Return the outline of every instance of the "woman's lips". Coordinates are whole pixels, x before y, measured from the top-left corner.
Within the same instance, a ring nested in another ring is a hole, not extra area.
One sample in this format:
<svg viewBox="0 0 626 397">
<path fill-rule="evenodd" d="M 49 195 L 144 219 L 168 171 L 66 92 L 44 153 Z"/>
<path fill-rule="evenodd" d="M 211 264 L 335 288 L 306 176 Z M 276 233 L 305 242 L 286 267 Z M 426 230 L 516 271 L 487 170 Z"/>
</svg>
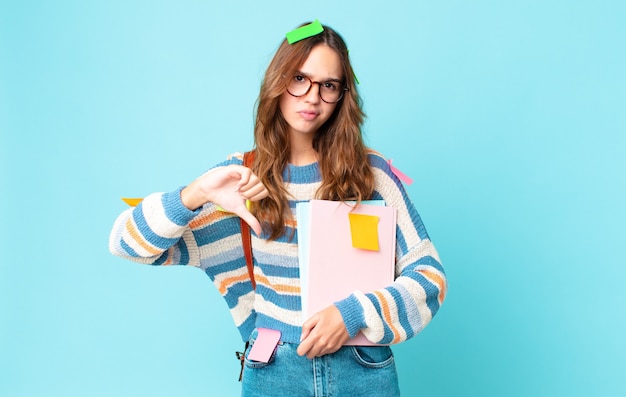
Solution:
<svg viewBox="0 0 626 397">
<path fill-rule="evenodd" d="M 301 116 L 304 119 L 308 121 L 314 120 L 318 115 L 318 113 L 314 111 L 301 111 L 299 112 L 298 112 Z"/>
</svg>

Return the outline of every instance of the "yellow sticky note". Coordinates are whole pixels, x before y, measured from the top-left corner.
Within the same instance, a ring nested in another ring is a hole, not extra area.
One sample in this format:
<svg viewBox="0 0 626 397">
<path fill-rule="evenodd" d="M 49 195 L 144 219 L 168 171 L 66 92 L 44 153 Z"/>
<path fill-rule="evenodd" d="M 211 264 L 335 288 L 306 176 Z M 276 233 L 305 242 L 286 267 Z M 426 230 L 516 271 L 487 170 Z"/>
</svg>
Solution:
<svg viewBox="0 0 626 397">
<path fill-rule="evenodd" d="M 246 200 L 245 204 L 248 211 L 250 211 L 253 203 L 248 200 Z M 230 211 L 228 211 L 219 206 L 216 205 L 216 209 L 219 211 L 223 212 L 230 213 Z"/>
<path fill-rule="evenodd" d="M 370 215 L 349 213 L 350 226 L 352 239 L 352 243 L 353 247 L 363 249 L 374 251 L 379 251 L 378 229 L 379 217 Z"/>
<path fill-rule="evenodd" d="M 133 207 L 138 205 L 143 199 L 144 198 L 121 198 L 124 202 Z"/>
</svg>

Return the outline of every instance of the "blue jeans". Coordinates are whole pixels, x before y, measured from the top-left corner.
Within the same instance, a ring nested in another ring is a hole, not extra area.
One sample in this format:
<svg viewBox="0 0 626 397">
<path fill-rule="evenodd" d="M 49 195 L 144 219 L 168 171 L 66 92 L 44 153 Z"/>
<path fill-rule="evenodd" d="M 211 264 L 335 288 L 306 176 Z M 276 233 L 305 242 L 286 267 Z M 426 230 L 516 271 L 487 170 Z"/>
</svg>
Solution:
<svg viewBox="0 0 626 397">
<path fill-rule="evenodd" d="M 299 356 L 296 352 L 298 345 L 280 342 L 269 363 L 261 363 L 245 359 L 242 383 L 242 397 L 271 396 L 281 397 L 285 396 L 294 397 L 304 396 L 319 397 L 356 397 L 361 396 L 394 397 L 400 395 L 394 359 L 391 349 L 387 346 L 345 346 L 333 354 L 317 357 L 312 360 Z M 252 336 L 257 336 L 255 331 Z M 252 338 L 251 345 L 255 342 Z"/>
</svg>

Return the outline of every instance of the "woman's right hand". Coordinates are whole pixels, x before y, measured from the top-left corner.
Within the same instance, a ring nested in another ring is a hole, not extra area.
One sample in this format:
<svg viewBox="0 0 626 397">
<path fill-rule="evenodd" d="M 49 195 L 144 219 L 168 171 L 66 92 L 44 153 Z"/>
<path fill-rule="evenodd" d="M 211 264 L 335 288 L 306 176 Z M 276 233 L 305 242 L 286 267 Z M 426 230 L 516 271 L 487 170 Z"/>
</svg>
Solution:
<svg viewBox="0 0 626 397">
<path fill-rule="evenodd" d="M 240 165 L 229 165 L 211 170 L 197 179 L 181 191 L 181 201 L 189 210 L 194 210 L 209 202 L 216 204 L 226 211 L 234 213 L 246 221 L 257 235 L 261 235 L 261 227 L 259 222 L 249 211 L 246 206 L 246 200 L 258 201 L 268 196 L 268 191 L 257 176 L 247 167 Z"/>
</svg>

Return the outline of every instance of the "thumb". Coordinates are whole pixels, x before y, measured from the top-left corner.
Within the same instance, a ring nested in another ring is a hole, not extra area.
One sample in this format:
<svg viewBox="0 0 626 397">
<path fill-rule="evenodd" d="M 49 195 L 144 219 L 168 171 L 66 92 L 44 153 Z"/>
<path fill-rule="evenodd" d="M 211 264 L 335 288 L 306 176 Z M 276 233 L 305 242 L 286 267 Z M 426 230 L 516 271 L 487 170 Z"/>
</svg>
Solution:
<svg viewBox="0 0 626 397">
<path fill-rule="evenodd" d="M 258 236 L 260 236 L 262 232 L 262 229 L 260 224 L 258 220 L 244 207 L 241 211 L 236 212 L 236 214 L 246 222 L 256 234 Z"/>
<path fill-rule="evenodd" d="M 317 321 L 317 316 L 313 316 L 305 322 L 302 326 L 302 331 L 300 339 L 302 341 L 308 337 L 312 330 L 316 325 L 318 320 Z"/>
</svg>

